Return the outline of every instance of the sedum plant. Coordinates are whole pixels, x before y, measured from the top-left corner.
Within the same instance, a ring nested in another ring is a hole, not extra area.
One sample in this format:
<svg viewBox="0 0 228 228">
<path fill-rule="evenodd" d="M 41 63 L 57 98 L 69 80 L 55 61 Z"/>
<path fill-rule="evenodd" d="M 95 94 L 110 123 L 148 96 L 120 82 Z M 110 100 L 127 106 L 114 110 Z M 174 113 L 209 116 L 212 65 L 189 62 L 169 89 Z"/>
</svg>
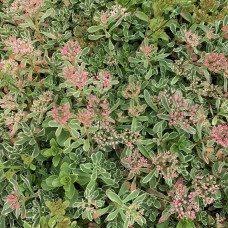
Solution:
<svg viewBox="0 0 228 228">
<path fill-rule="evenodd" d="M 227 202 L 228 186 L 227 182 L 228 128 L 228 88 L 227 84 L 228 72 L 227 49 L 228 27 L 227 6 L 224 0 L 117 0 L 113 1 L 109 0 L 0 0 L 0 215 L 1 228 L 103 228 L 202 228 L 206 227 L 217 228 L 227 227 Z"/>
</svg>

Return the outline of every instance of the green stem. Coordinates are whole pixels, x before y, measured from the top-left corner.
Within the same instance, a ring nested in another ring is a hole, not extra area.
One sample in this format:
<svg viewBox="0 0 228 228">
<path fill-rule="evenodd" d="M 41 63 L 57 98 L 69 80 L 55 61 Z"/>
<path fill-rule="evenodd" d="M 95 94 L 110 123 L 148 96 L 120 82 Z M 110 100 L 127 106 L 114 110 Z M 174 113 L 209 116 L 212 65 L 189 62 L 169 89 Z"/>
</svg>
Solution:
<svg viewBox="0 0 228 228">
<path fill-rule="evenodd" d="M 215 138 L 211 136 L 206 138 L 205 138 L 199 141 L 195 144 L 193 148 L 205 141 Z"/>
<path fill-rule="evenodd" d="M 35 68 L 29 55 L 27 53 L 27 57 L 32 68 L 34 73 L 36 74 L 39 79 L 40 81 L 41 79 L 40 74 L 39 73 L 35 71 Z"/>
<path fill-rule="evenodd" d="M 94 149 L 94 145 L 92 139 L 89 134 L 86 127 L 84 125 L 85 129 L 85 132 L 87 136 L 87 139 L 88 137 L 90 144 L 91 142 L 91 144 Z"/>
<path fill-rule="evenodd" d="M 39 29 L 38 16 L 38 12 L 35 16 L 35 24 L 36 28 L 40 41 L 43 46 L 45 43 Z"/>
<path fill-rule="evenodd" d="M 75 138 L 69 126 L 67 125 L 69 124 L 65 124 L 66 127 L 72 137 L 76 142 L 77 138 Z"/>
<path fill-rule="evenodd" d="M 17 89 L 18 90 L 24 95 L 31 101 L 32 101 L 32 98 L 27 95 L 26 93 L 21 90 L 15 85 L 8 81 L 9 85 L 10 85 Z"/>
</svg>

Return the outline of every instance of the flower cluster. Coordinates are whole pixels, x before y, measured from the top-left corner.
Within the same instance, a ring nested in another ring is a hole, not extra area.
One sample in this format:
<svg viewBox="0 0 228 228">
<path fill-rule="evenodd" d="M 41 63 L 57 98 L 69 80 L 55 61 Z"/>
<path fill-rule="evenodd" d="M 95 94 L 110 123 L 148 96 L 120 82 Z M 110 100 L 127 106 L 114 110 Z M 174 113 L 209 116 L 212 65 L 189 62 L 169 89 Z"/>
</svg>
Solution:
<svg viewBox="0 0 228 228">
<path fill-rule="evenodd" d="M 87 80 L 87 76 L 85 71 L 75 71 L 73 67 L 66 67 L 64 68 L 63 69 L 64 77 L 66 80 L 74 85 L 75 85 L 80 89 L 86 84 Z"/>
<path fill-rule="evenodd" d="M 134 224 L 135 221 L 141 221 L 143 220 L 144 210 L 144 208 L 143 210 L 140 204 L 138 204 L 134 203 L 130 205 L 126 210 L 126 216 L 131 220 L 132 220 L 131 224 Z"/>
<path fill-rule="evenodd" d="M 53 93 L 52 91 L 46 91 L 42 93 L 38 98 L 39 99 L 34 100 L 32 105 L 30 109 L 31 111 L 32 112 L 36 114 L 36 115 L 40 115 L 41 118 L 44 112 L 45 113 L 47 110 L 47 108 L 49 104 L 53 99 L 52 97 Z"/>
<path fill-rule="evenodd" d="M 202 53 L 202 57 L 203 65 L 205 66 L 211 71 L 215 73 L 223 73 L 223 76 L 228 78 L 228 62 L 226 57 L 224 53 L 219 53 L 221 54 L 215 53 Z"/>
<path fill-rule="evenodd" d="M 9 60 L 4 60 L 0 61 L 0 69 L 2 73 L 6 73 L 12 75 L 13 75 L 17 72 L 18 68 L 18 63 L 13 59 L 7 59 Z"/>
<path fill-rule="evenodd" d="M 123 133 L 121 135 L 122 143 L 126 145 L 128 147 L 133 148 L 135 144 L 139 144 L 141 141 L 140 135 L 141 136 L 139 132 L 133 132 L 130 130 L 125 129 Z"/>
<path fill-rule="evenodd" d="M 6 202 L 10 203 L 12 209 L 18 209 L 20 207 L 19 198 L 17 191 L 14 191 L 14 193 L 7 196 L 4 200 Z"/>
<path fill-rule="evenodd" d="M 203 113 L 204 111 L 201 105 L 196 104 L 194 105 L 186 101 L 188 100 L 181 96 L 181 94 L 177 94 L 179 95 L 174 95 L 169 99 L 169 103 L 170 103 L 172 107 L 172 112 L 171 110 L 170 115 L 171 119 L 169 123 L 170 126 L 174 125 L 182 128 L 183 129 L 189 129 L 190 127 L 190 125 L 197 123 L 201 116 L 203 116 Z"/>
<path fill-rule="evenodd" d="M 111 76 L 106 70 L 105 72 L 98 75 L 97 78 L 100 82 L 100 88 L 109 87 L 111 86 L 112 77 Z"/>
<path fill-rule="evenodd" d="M 131 156 L 121 159 L 121 164 L 125 167 L 130 170 L 130 174 L 128 175 L 128 179 L 130 179 L 134 177 L 134 175 L 140 175 L 141 172 L 143 168 L 148 168 L 149 166 L 147 159 L 146 159 L 141 155 L 137 149 L 136 150 L 135 149 L 131 155 Z"/>
<path fill-rule="evenodd" d="M 191 72 L 187 70 L 186 70 L 184 66 L 184 61 L 182 57 L 180 60 L 175 60 L 175 62 L 171 65 L 171 69 L 175 74 L 180 76 L 185 77 Z"/>
<path fill-rule="evenodd" d="M 202 199 L 204 204 L 207 205 L 213 203 L 214 199 L 213 200 L 212 195 L 217 194 L 215 193 L 219 190 L 219 186 L 216 183 L 215 177 L 212 175 L 209 175 L 205 176 L 196 176 L 194 181 L 192 181 L 192 186 L 195 190 L 195 194 L 200 198 Z"/>
<path fill-rule="evenodd" d="M 91 112 L 95 112 L 93 113 L 97 115 L 101 115 L 101 116 L 103 120 L 103 116 L 106 119 L 108 119 L 109 114 L 112 113 L 108 110 L 109 108 L 109 104 L 107 100 L 108 99 L 104 99 L 101 103 L 101 101 L 97 96 L 93 95 L 94 96 L 91 96 L 88 102 L 87 106 L 87 110 Z"/>
<path fill-rule="evenodd" d="M 39 9 L 45 5 L 44 0 L 38 0 L 40 1 L 32 0 L 16 0 L 11 4 L 10 11 L 23 11 L 31 15 L 35 14 Z"/>
<path fill-rule="evenodd" d="M 73 62 L 76 58 L 80 56 L 81 51 L 81 47 L 78 43 L 77 41 L 73 42 L 73 41 L 66 44 L 65 45 L 60 51 L 64 58 L 68 59 L 71 62 Z"/>
<path fill-rule="evenodd" d="M 168 151 L 164 154 L 160 153 L 155 157 L 152 158 L 152 164 L 155 165 L 156 169 L 161 176 L 166 180 L 171 180 L 177 177 L 178 176 L 177 172 L 178 164 L 177 155 L 175 154 L 171 154 L 170 151 Z"/>
<path fill-rule="evenodd" d="M 152 51 L 152 45 L 150 45 L 148 46 L 140 47 L 140 50 L 143 52 L 146 59 L 149 59 L 150 56 Z"/>
<path fill-rule="evenodd" d="M 17 55 L 23 56 L 29 54 L 33 52 L 34 48 L 30 39 L 29 38 L 25 39 L 26 38 L 22 39 L 11 36 L 8 40 L 5 41 L 6 47 L 13 51 L 14 54 L 19 54 Z"/>
<path fill-rule="evenodd" d="M 216 214 L 216 228 L 226 228 L 226 225 L 224 224 L 225 220 L 226 219 L 222 218 L 219 214 Z"/>
<path fill-rule="evenodd" d="M 178 214 L 178 218 L 182 220 L 183 219 L 192 219 L 192 220 L 196 219 L 196 212 L 199 212 L 199 207 L 197 203 L 198 202 L 194 202 L 194 199 L 196 195 L 194 192 L 190 192 L 188 195 L 188 192 L 187 187 L 182 184 L 179 184 L 176 190 L 173 201 L 174 207 L 171 212 L 173 213 L 177 212 Z"/>
<path fill-rule="evenodd" d="M 141 114 L 144 110 L 144 109 L 143 105 L 138 105 L 132 108 L 129 107 L 128 110 L 129 114 L 131 114 L 131 115 L 136 117 L 140 116 L 140 112 Z"/>
<path fill-rule="evenodd" d="M 1 99 L 0 100 L 0 107 L 4 109 L 8 109 L 15 110 L 19 108 L 19 105 L 12 95 L 13 94 L 9 93 L 7 94 Z"/>
<path fill-rule="evenodd" d="M 137 86 L 133 84 L 129 84 L 123 92 L 123 97 L 126 99 L 130 98 L 134 98 L 137 97 L 137 96 L 140 92 L 141 86 Z"/>
<path fill-rule="evenodd" d="M 194 34 L 189 31 L 188 33 L 186 30 L 185 34 L 185 38 L 186 38 L 188 44 L 192 47 L 196 47 L 199 43 L 199 39 L 198 35 Z"/>
<path fill-rule="evenodd" d="M 86 128 L 90 127 L 96 116 L 97 115 L 93 112 L 88 111 L 90 110 L 85 109 L 85 110 L 78 113 L 76 117 L 79 122 L 83 124 Z"/>
<path fill-rule="evenodd" d="M 120 137 L 118 133 L 114 127 L 110 123 L 99 127 L 99 130 L 95 133 L 93 138 L 99 146 L 100 149 L 105 151 L 106 149 L 106 147 L 113 147 L 113 148 L 119 143 L 120 139 Z"/>
<path fill-rule="evenodd" d="M 63 107 L 53 108 L 52 112 L 53 112 L 52 116 L 55 120 L 57 123 L 62 124 L 67 124 L 67 120 L 70 118 L 70 114 L 71 114 L 69 110 L 69 107 L 65 104 Z"/>
<path fill-rule="evenodd" d="M 217 128 L 212 130 L 211 133 L 214 138 L 218 141 L 218 143 L 224 147 L 227 147 L 228 145 L 228 128 L 227 124 L 226 126 L 217 125 L 219 126 Z"/>
<path fill-rule="evenodd" d="M 220 29 L 224 32 L 225 32 L 224 37 L 224 38 L 228 39 L 228 25 L 225 26 Z"/>
<path fill-rule="evenodd" d="M 11 112 L 5 115 L 5 124 L 9 126 L 12 125 L 20 123 L 23 121 L 24 123 L 27 119 L 27 112 L 26 112 L 22 110 L 18 110 L 18 112 Z"/>
</svg>

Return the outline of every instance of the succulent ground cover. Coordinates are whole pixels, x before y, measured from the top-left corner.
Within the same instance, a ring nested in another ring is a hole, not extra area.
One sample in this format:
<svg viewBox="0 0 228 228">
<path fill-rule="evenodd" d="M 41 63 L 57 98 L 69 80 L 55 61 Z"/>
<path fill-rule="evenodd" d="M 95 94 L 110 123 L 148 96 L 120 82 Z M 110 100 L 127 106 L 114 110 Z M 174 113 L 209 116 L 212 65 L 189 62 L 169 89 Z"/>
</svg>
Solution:
<svg viewBox="0 0 228 228">
<path fill-rule="evenodd" d="M 202 228 L 210 227 L 225 228 L 228 224 L 227 219 L 228 207 L 227 203 L 228 191 L 227 157 L 228 153 L 228 93 L 227 89 L 228 73 L 228 11 L 227 2 L 222 0 L 63 0 L 0 0 L 0 220 L 0 228 L 100 228 Z"/>
</svg>

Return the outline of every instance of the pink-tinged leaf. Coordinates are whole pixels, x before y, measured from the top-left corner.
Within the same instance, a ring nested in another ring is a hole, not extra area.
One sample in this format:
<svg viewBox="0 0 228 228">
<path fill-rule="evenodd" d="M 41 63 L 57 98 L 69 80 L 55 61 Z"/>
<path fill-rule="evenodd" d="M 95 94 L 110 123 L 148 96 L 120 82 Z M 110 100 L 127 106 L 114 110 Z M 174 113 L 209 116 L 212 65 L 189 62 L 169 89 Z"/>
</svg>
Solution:
<svg viewBox="0 0 228 228">
<path fill-rule="evenodd" d="M 94 219 L 95 219 L 105 214 L 105 212 L 106 214 L 109 209 L 109 207 L 107 207 L 102 209 L 101 209 L 94 212 L 92 216 Z"/>
<path fill-rule="evenodd" d="M 131 185 L 130 190 L 131 193 L 133 191 L 136 190 L 136 179 L 134 177 L 134 180 Z"/>
<path fill-rule="evenodd" d="M 171 215 L 169 211 L 167 212 L 163 215 L 161 217 L 158 222 L 158 223 L 162 223 L 166 221 L 170 216 Z"/>
<path fill-rule="evenodd" d="M 177 189 L 179 185 L 183 185 L 183 178 L 179 178 L 175 184 L 174 185 L 171 191 L 170 191 L 167 193 L 171 196 L 173 196 L 174 193 L 175 195 L 176 189 Z"/>
<path fill-rule="evenodd" d="M 148 189 L 147 190 L 147 191 L 149 194 L 159 198 L 165 199 L 169 198 L 167 196 L 162 193 L 161 193 L 154 189 L 150 188 Z"/>
<path fill-rule="evenodd" d="M 71 5 L 70 4 L 70 1 L 68 0 L 63 0 L 64 4 L 67 6 Z"/>
</svg>

